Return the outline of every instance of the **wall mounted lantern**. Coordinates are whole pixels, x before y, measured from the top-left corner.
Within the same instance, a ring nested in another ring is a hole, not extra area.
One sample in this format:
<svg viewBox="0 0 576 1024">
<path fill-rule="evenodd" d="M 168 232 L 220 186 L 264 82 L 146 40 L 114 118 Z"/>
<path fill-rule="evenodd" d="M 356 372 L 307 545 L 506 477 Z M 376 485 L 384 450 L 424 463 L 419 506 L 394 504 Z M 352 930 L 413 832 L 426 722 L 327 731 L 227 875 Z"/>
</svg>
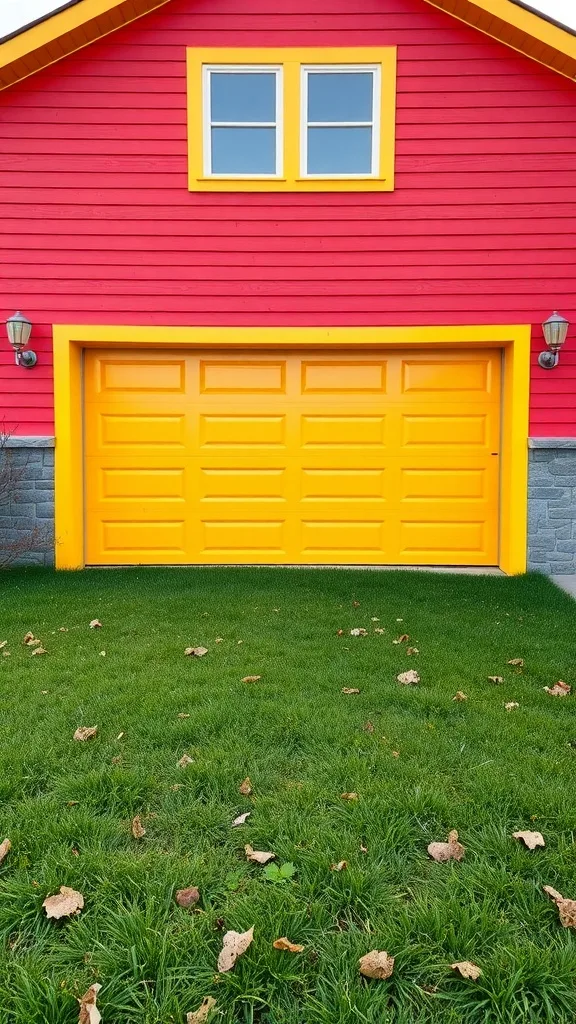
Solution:
<svg viewBox="0 0 576 1024">
<path fill-rule="evenodd" d="M 15 361 L 18 366 L 22 366 L 26 368 L 31 368 L 37 364 L 37 357 L 36 353 L 29 349 L 24 351 L 30 337 L 32 326 L 31 321 L 19 311 L 6 321 L 6 328 L 9 341 L 13 348 L 15 355 Z"/>
<path fill-rule="evenodd" d="M 569 322 L 555 310 L 552 315 L 546 321 L 542 323 L 542 328 L 544 336 L 548 349 L 540 353 L 538 357 L 538 363 L 541 368 L 550 369 L 554 368 L 558 365 L 559 359 L 559 352 L 566 339 L 569 326 Z"/>
</svg>

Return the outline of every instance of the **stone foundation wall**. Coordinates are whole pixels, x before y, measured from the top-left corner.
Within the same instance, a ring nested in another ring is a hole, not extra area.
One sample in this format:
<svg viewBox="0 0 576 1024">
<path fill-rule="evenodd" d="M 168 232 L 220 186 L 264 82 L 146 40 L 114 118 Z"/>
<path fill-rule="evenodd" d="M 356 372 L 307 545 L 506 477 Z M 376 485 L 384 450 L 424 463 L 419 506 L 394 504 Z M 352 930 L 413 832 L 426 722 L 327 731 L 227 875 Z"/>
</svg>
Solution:
<svg viewBox="0 0 576 1024">
<path fill-rule="evenodd" d="M 568 574 L 576 573 L 576 438 L 532 438 L 529 443 L 528 543 L 528 568 L 545 573 Z"/>
<path fill-rule="evenodd" d="M 0 566 L 9 557 L 12 565 L 52 565 L 54 561 L 54 439 L 43 437 L 10 437 L 0 452 L 0 473 L 2 464 L 8 462 L 12 468 L 12 481 L 9 498 L 0 504 Z"/>
<path fill-rule="evenodd" d="M 529 441 L 528 540 L 528 568 L 545 573 L 576 574 L 576 438 L 534 438 Z M 54 561 L 54 438 L 13 438 L 8 440 L 5 450 L 0 456 L 11 460 L 18 477 L 15 486 L 15 493 L 7 504 L 0 505 L 0 565 L 2 560 L 2 551 L 15 545 L 20 549 L 15 565 L 52 565 Z"/>
</svg>

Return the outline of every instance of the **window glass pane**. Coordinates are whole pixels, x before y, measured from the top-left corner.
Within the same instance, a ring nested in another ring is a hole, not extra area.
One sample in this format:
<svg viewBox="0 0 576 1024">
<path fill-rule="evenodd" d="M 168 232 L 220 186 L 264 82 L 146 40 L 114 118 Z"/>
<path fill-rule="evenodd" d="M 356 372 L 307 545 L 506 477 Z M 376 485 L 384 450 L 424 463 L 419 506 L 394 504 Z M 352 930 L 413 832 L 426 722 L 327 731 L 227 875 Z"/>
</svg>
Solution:
<svg viewBox="0 0 576 1024">
<path fill-rule="evenodd" d="M 372 129 L 368 127 L 314 127 L 308 129 L 308 174 L 371 174 L 372 148 Z"/>
<path fill-rule="evenodd" d="M 276 122 L 276 74 L 268 73 L 210 72 L 211 103 L 211 121 L 246 122 Z"/>
<path fill-rule="evenodd" d="M 373 111 L 373 74 L 369 72 L 330 73 L 326 72 L 308 72 L 308 121 L 372 121 Z"/>
<path fill-rule="evenodd" d="M 212 140 L 212 174 L 276 174 L 276 130 L 272 128 L 215 127 L 211 129 Z"/>
</svg>

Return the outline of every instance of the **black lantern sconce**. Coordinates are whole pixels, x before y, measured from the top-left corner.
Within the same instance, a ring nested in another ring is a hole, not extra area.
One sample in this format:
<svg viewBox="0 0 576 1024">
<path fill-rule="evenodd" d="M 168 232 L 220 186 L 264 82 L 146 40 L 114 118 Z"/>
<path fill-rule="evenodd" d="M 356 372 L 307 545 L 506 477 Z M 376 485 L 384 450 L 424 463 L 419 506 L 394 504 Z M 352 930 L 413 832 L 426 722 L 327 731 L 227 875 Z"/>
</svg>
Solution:
<svg viewBox="0 0 576 1024">
<path fill-rule="evenodd" d="M 542 328 L 544 336 L 548 349 L 540 353 L 538 357 L 538 363 L 541 368 L 548 369 L 554 368 L 558 365 L 559 359 L 559 353 L 566 339 L 569 326 L 569 322 L 555 310 L 552 315 L 546 321 L 542 323 Z"/>
</svg>

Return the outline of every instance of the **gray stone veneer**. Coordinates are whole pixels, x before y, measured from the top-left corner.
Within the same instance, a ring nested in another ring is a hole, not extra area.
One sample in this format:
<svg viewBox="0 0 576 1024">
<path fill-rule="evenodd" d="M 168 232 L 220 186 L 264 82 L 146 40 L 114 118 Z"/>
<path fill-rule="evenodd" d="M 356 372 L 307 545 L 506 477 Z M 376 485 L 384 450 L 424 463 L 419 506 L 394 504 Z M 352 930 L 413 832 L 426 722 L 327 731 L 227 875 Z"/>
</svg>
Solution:
<svg viewBox="0 0 576 1024">
<path fill-rule="evenodd" d="M 576 438 L 534 438 L 529 440 L 528 541 L 528 569 L 560 575 L 576 573 Z M 14 498 L 0 509 L 0 557 L 3 546 L 16 543 L 25 549 L 19 556 L 16 564 L 52 565 L 54 560 L 54 439 L 49 437 L 25 438 L 11 437 L 4 455 L 12 460 L 19 477 Z M 27 541 L 31 536 L 34 542 L 28 548 Z"/>
<path fill-rule="evenodd" d="M 9 459 L 14 469 L 14 492 L 7 503 L 0 505 L 0 564 L 2 564 L 2 552 L 16 547 L 19 553 L 13 564 L 22 565 L 52 565 L 54 561 L 54 439 L 49 437 L 10 437 L 0 455 L 0 459 Z"/>
<path fill-rule="evenodd" d="M 560 574 L 576 574 L 576 438 L 532 438 L 529 443 L 528 543 L 528 568 L 545 573 Z"/>
</svg>

